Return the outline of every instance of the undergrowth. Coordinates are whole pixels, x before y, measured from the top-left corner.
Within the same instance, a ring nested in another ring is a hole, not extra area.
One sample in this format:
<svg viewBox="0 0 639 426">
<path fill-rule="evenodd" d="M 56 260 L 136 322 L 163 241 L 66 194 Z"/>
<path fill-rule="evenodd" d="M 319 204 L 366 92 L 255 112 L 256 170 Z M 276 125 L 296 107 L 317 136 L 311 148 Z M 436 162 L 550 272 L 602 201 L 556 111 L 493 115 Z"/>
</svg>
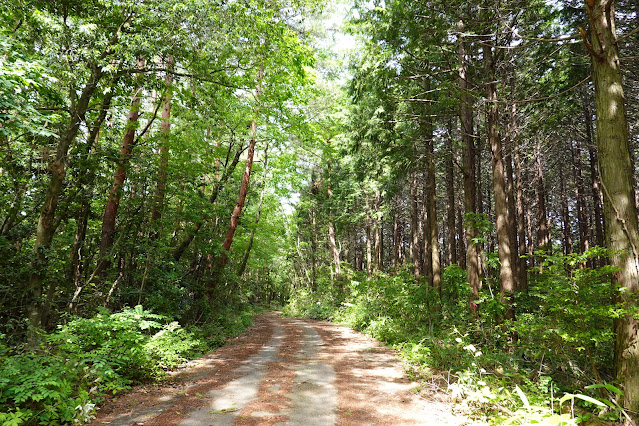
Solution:
<svg viewBox="0 0 639 426">
<path fill-rule="evenodd" d="M 166 371 L 221 345 L 231 335 L 237 335 L 248 327 L 252 321 L 252 312 L 244 308 L 221 313 L 216 319 L 199 328 L 185 329 L 177 322 L 166 316 L 155 314 L 141 306 L 112 313 L 104 309 L 92 318 L 73 317 L 53 333 L 44 336 L 39 351 L 28 351 L 23 348 L 9 348 L 0 335 L 0 425 L 40 424 L 52 425 L 89 422 L 94 415 L 95 408 L 108 394 L 115 395 L 136 384 L 162 380 Z"/>
<path fill-rule="evenodd" d="M 621 393 L 612 381 L 613 318 L 620 312 L 613 302 L 613 291 L 610 285 L 610 267 L 592 269 L 585 267 L 588 259 L 603 254 L 600 248 L 584 254 L 567 256 L 543 256 L 542 268 L 531 269 L 529 291 L 515 295 L 517 321 L 505 323 L 500 320 L 504 308 L 499 301 L 499 284 L 486 279 L 474 314 L 468 301 L 470 292 L 465 272 L 455 264 L 444 269 L 441 297 L 405 268 L 392 275 L 381 274 L 371 281 L 352 273 L 341 285 L 323 285 L 315 294 L 306 289 L 297 291 L 284 311 L 288 315 L 335 321 L 364 332 L 396 348 L 406 362 L 410 373 L 416 378 L 426 378 L 434 371 L 444 372 L 445 386 L 459 410 L 470 416 L 493 423 L 524 424 L 539 423 L 562 425 L 574 424 L 598 417 L 600 421 L 616 421 L 624 415 L 617 403 Z"/>
</svg>

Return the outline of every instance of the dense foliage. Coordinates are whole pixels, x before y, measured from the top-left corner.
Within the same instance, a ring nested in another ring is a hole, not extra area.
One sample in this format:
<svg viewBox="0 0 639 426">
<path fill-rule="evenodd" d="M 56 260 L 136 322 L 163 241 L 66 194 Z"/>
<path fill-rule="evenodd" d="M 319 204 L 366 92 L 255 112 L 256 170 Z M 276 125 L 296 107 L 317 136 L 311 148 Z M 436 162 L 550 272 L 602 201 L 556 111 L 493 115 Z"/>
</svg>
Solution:
<svg viewBox="0 0 639 426">
<path fill-rule="evenodd" d="M 173 368 L 224 343 L 228 337 L 244 331 L 251 322 L 252 312 L 228 309 L 204 327 L 187 330 L 165 315 L 155 314 L 138 306 L 114 314 L 104 309 L 91 318 L 72 317 L 54 332 L 47 335 L 39 352 L 24 351 L 8 347 L 4 341 L 0 341 L 0 354 L 4 360 L 0 368 L 0 421 L 4 424 L 55 424 L 88 422 L 94 415 L 96 406 L 108 395 L 113 396 L 135 384 L 148 382 L 164 377 L 166 369 Z"/>
<path fill-rule="evenodd" d="M 202 0 L 6 0 L 0 4 L 0 418 L 6 424 L 85 422 L 97 402 L 133 384 L 158 379 L 165 370 L 220 344 L 247 325 L 253 305 L 286 305 L 288 314 L 341 321 L 398 347 L 420 377 L 451 372 L 438 384 L 473 415 L 524 424 L 534 420 L 568 424 L 590 415 L 631 424 L 639 411 L 638 323 L 639 243 L 635 196 L 637 176 L 637 3 L 623 0 L 553 1 L 336 1 L 326 5 L 316 0 L 230 1 Z M 578 412 L 561 412 L 574 403 Z"/>
<path fill-rule="evenodd" d="M 475 316 L 468 308 L 469 289 L 464 271 L 456 265 L 447 266 L 443 273 L 444 292 L 441 297 L 429 290 L 406 268 L 391 275 L 381 274 L 370 280 L 360 273 L 351 276 L 341 292 L 328 283 L 314 293 L 298 291 L 284 312 L 290 315 L 336 321 L 362 331 L 396 348 L 407 362 L 413 377 L 439 389 L 446 389 L 458 404 L 456 409 L 471 416 L 498 423 L 507 419 L 513 424 L 526 424 L 534 419 L 552 424 L 570 424 L 571 415 L 559 416 L 563 395 L 579 395 L 577 407 L 580 418 L 592 417 L 601 407 L 587 398 L 609 402 L 612 408 L 604 417 L 610 420 L 619 419 L 620 407 L 611 401 L 618 399 L 618 388 L 612 385 L 602 394 L 602 386 L 612 379 L 612 354 L 610 348 L 614 341 L 611 322 L 618 314 L 613 303 L 609 281 L 610 267 L 591 269 L 584 267 L 586 257 L 557 256 L 546 259 L 546 272 L 534 276 L 528 294 L 517 296 L 518 322 L 504 324 L 497 321 L 504 309 L 494 289 L 486 288 L 480 293 Z M 513 332 L 519 337 L 515 345 L 510 338 Z M 523 393 L 526 403 L 522 401 L 519 391 Z M 551 411 L 551 399 L 556 410 Z"/>
</svg>

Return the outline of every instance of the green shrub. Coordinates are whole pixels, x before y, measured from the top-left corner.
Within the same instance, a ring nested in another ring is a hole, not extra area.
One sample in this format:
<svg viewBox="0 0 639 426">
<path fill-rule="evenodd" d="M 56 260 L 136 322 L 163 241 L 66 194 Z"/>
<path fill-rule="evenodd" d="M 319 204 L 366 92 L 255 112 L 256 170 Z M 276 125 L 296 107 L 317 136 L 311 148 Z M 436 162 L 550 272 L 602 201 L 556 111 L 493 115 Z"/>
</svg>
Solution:
<svg viewBox="0 0 639 426">
<path fill-rule="evenodd" d="M 162 328 L 162 324 L 157 321 L 168 320 L 164 316 L 153 314 L 138 305 L 134 308 L 125 308 L 122 312 L 111 314 L 104 310 L 92 318 L 76 318 L 67 324 L 60 326 L 58 332 L 50 336 L 50 342 L 56 345 L 62 351 L 86 362 L 101 371 L 108 372 L 115 382 L 124 382 L 127 386 L 131 382 L 141 382 L 150 380 L 160 373 L 160 369 L 149 352 L 145 351 L 145 345 L 153 330 Z"/>
<path fill-rule="evenodd" d="M 5 358 L 0 367 L 0 419 L 5 424 L 20 424 L 28 421 L 35 417 L 40 424 L 50 424 L 69 423 L 76 419 L 76 407 L 85 405 L 90 402 L 94 384 L 98 379 L 93 371 L 83 362 L 73 359 L 67 359 L 52 354 L 24 353 Z"/>
<path fill-rule="evenodd" d="M 145 352 L 152 355 L 157 361 L 160 368 L 167 369 L 171 369 L 189 360 L 199 356 L 208 349 L 206 343 L 194 333 L 187 331 L 174 321 L 168 324 L 164 325 L 162 329 L 150 338 L 144 347 Z"/>
<path fill-rule="evenodd" d="M 252 313 L 245 309 L 227 312 L 203 330 L 187 331 L 175 322 L 137 306 L 113 314 L 104 309 L 92 318 L 73 318 L 54 333 L 46 336 L 45 346 L 38 352 L 11 352 L 0 336 L 0 425 L 81 423 L 90 421 L 96 405 L 106 393 L 114 394 L 128 388 L 132 383 L 146 382 L 163 377 L 163 369 L 172 368 L 209 350 L 206 331 L 215 330 L 217 347 L 224 342 L 228 336 L 238 334 L 252 322 Z"/>
</svg>

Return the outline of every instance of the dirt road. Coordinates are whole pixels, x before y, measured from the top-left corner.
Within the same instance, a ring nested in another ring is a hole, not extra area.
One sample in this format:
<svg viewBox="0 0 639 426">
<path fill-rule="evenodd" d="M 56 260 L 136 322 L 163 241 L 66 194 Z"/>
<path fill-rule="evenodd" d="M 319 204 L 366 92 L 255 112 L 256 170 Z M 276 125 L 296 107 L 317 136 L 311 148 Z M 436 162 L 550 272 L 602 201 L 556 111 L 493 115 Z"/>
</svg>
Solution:
<svg viewBox="0 0 639 426">
<path fill-rule="evenodd" d="M 172 377 L 168 383 L 160 386 L 138 388 L 100 409 L 92 424 L 131 425 L 344 425 L 460 425 L 464 421 L 450 414 L 450 407 L 441 401 L 429 400 L 415 393 L 416 384 L 405 378 L 401 364 L 392 351 L 382 346 L 378 342 L 348 328 L 324 322 L 284 318 L 274 313 L 259 315 L 250 330 L 225 346 L 190 364 Z"/>
</svg>

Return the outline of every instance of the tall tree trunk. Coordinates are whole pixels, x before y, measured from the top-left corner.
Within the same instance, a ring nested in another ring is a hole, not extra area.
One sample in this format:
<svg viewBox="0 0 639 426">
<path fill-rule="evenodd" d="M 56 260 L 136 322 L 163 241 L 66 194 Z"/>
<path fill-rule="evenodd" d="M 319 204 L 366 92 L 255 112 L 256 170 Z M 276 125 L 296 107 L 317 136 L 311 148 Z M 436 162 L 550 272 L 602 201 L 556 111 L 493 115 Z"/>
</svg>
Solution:
<svg viewBox="0 0 639 426">
<path fill-rule="evenodd" d="M 373 274 L 372 249 L 372 225 L 371 210 L 370 203 L 367 196 L 365 196 L 366 222 L 365 224 L 366 228 L 366 263 L 367 279 L 371 279 Z"/>
<path fill-rule="evenodd" d="M 529 195 L 528 197 L 528 201 L 525 212 L 526 214 L 526 228 L 527 254 L 530 260 L 530 267 L 535 265 L 534 251 L 533 232 L 533 219 L 532 204 L 529 200 L 533 197 Z M 529 176 L 530 172 L 528 170 L 525 174 Z M 530 181 L 530 178 L 525 180 Z"/>
<path fill-rule="evenodd" d="M 415 277 L 418 278 L 421 274 L 421 263 L 419 255 L 419 221 L 418 212 L 417 189 L 417 175 L 414 171 L 411 175 L 409 199 L 410 207 L 411 232 L 410 233 L 411 238 L 409 246 L 409 251 L 410 259 L 413 264 L 413 269 Z"/>
<path fill-rule="evenodd" d="M 219 279 L 222 272 L 228 261 L 228 256 L 239 221 L 249 188 L 250 176 L 252 170 L 257 134 L 257 121 L 259 110 L 257 104 L 254 109 L 254 117 L 251 123 L 250 132 L 250 138 L 247 153 L 247 158 L 237 201 L 232 213 L 230 221 L 224 241 L 222 245 L 222 251 L 216 262 L 211 279 L 207 282 L 206 289 L 207 299 L 211 301 Z M 262 90 L 262 84 L 264 69 L 260 68 L 258 72 L 258 78 L 255 99 L 259 101 Z"/>
<path fill-rule="evenodd" d="M 166 75 L 165 79 L 166 93 L 162 109 L 160 136 L 160 159 L 158 169 L 157 185 L 155 196 L 155 201 L 152 213 L 152 221 L 156 223 L 156 226 L 160 226 L 157 223 L 161 218 L 164 207 L 167 181 L 168 177 L 169 150 L 169 146 L 171 123 L 171 109 L 173 74 L 172 75 L 173 63 L 173 56 L 169 54 L 166 59 Z M 157 228 L 153 234 L 156 238 L 160 234 Z"/>
<path fill-rule="evenodd" d="M 430 257 L 430 275 L 431 285 L 441 298 L 441 275 L 439 245 L 439 236 L 437 218 L 437 203 L 434 156 L 434 142 L 432 128 L 432 124 L 428 122 L 427 141 L 426 166 L 427 172 L 427 203 L 426 207 L 428 211 L 429 247 L 430 251 L 425 254 Z"/>
<path fill-rule="evenodd" d="M 80 125 L 83 121 L 91 99 L 103 74 L 99 66 L 92 66 L 90 76 L 76 104 L 72 106 L 70 113 L 70 120 L 66 127 L 59 136 L 55 159 L 48 167 L 50 178 L 37 226 L 31 272 L 27 288 L 30 298 L 27 307 L 27 314 L 31 330 L 28 337 L 30 345 L 35 345 L 37 341 L 37 335 L 36 330 L 41 328 L 43 285 L 48 263 L 48 251 L 56 229 L 56 210 L 65 179 L 69 150 L 78 132 Z"/>
<path fill-rule="evenodd" d="M 520 148 L 518 140 L 514 140 L 514 162 L 516 182 L 517 201 L 516 202 L 517 217 L 518 251 L 521 257 L 526 253 L 526 241 L 525 224 L 524 201 L 523 179 L 522 166 L 520 155 Z M 525 256 L 519 258 L 519 287 L 520 291 L 528 292 L 527 266 L 527 259 Z"/>
<path fill-rule="evenodd" d="M 454 153 L 452 143 L 453 124 L 450 120 L 448 123 L 448 130 L 446 138 L 446 180 L 447 202 L 447 227 L 448 249 L 448 265 L 458 264 L 457 255 L 456 228 L 456 209 L 455 196 L 454 173 L 454 168 L 453 161 Z"/>
<path fill-rule="evenodd" d="M 340 254 L 337 246 L 332 211 L 328 223 L 328 229 L 329 245 L 333 259 L 335 270 L 335 278 L 339 281 L 341 277 L 341 267 Z M 327 176 L 326 180 L 327 192 L 327 200 L 330 206 L 330 202 L 332 195 L 332 190 L 330 177 L 331 173 L 330 160 L 327 165 Z M 330 144 L 330 140 L 326 142 Z"/>
<path fill-rule="evenodd" d="M 592 115 L 589 106 L 589 101 L 584 98 L 583 105 L 585 124 L 586 143 L 589 155 L 589 164 L 591 183 L 591 191 L 594 214 L 594 241 L 596 246 L 603 247 L 605 243 L 604 238 L 602 204 L 602 194 L 600 186 L 600 182 L 598 166 L 598 159 L 593 138 L 593 130 Z"/>
<path fill-rule="evenodd" d="M 583 164 L 581 160 L 581 150 L 577 141 L 575 144 L 571 144 L 571 153 L 573 176 L 575 183 L 576 202 L 579 236 L 579 249 L 581 254 L 590 248 L 589 227 L 586 211 L 586 200 L 583 175 L 582 172 Z"/>
<path fill-rule="evenodd" d="M 258 206 L 254 223 L 254 227 L 251 232 L 248 245 L 240 265 L 237 272 L 238 277 L 242 277 L 246 268 L 248 261 L 253 245 L 254 241 L 255 231 L 259 223 L 261 215 L 264 196 L 265 191 L 266 187 L 266 172 L 268 169 L 268 145 L 265 149 L 264 158 L 264 170 L 263 172 L 265 176 L 263 186 L 260 192 L 260 196 Z"/>
<path fill-rule="evenodd" d="M 101 238 L 99 247 L 98 268 L 97 274 L 102 275 L 108 268 L 110 264 L 110 251 L 114 241 L 116 219 L 120 201 L 122 188 L 126 179 L 126 175 L 135 141 L 136 128 L 138 123 L 142 89 L 139 84 L 133 96 L 130 109 L 128 116 L 119 157 L 118 164 L 103 215 L 101 234 Z M 145 63 L 144 59 L 139 58 L 137 62 L 138 69 L 144 68 Z"/>
<path fill-rule="evenodd" d="M 400 227 L 399 209 L 394 202 L 393 209 L 393 264 L 393 269 L 397 269 L 400 263 L 400 254 L 402 242 Z"/>
<path fill-rule="evenodd" d="M 536 147 L 536 178 L 535 189 L 537 201 L 537 235 L 538 249 L 550 253 L 552 249 L 551 245 L 546 204 L 546 194 L 542 163 L 543 164 L 541 149 L 541 142 L 538 140 Z"/>
<path fill-rule="evenodd" d="M 381 208 L 381 192 L 378 190 L 376 190 L 375 195 L 374 205 L 375 219 L 373 220 L 374 236 L 374 259 L 373 266 L 374 272 L 378 272 L 382 270 L 382 245 L 383 247 L 382 238 L 382 224 L 378 214 Z"/>
<path fill-rule="evenodd" d="M 86 237 L 88 223 L 91 212 L 91 202 L 94 192 L 92 183 L 95 178 L 95 173 L 88 165 L 83 168 L 77 180 L 79 188 L 81 192 L 81 199 L 79 213 L 76 219 L 76 231 L 72 248 L 71 259 L 71 266 L 69 278 L 74 281 L 75 289 L 74 296 L 69 304 L 69 313 L 75 313 L 76 297 L 82 289 L 83 261 L 82 254 Z M 84 152 L 88 161 L 94 146 L 98 141 L 100 136 L 100 132 L 109 110 L 115 91 L 111 90 L 104 96 L 100 112 L 93 125 L 89 134 Z"/>
<path fill-rule="evenodd" d="M 458 245 L 457 249 L 459 266 L 463 269 L 467 269 L 466 260 L 467 253 L 466 252 L 465 232 L 464 219 L 464 200 L 463 185 L 460 187 L 457 194 L 457 206 L 456 210 L 457 218 L 456 224 L 457 230 L 457 241 Z"/>
<path fill-rule="evenodd" d="M 313 293 L 317 292 L 318 288 L 317 279 L 317 239 L 316 235 L 317 229 L 317 220 L 316 205 L 313 205 L 310 213 L 311 219 L 311 289 Z"/>
<path fill-rule="evenodd" d="M 471 99 L 468 93 L 467 66 L 464 39 L 460 35 L 458 50 L 459 61 L 458 78 L 460 90 L 460 117 L 463 148 L 463 161 L 464 206 L 466 214 L 465 226 L 466 244 L 466 263 L 467 277 L 471 291 L 469 304 L 471 311 L 476 312 L 476 301 L 479 297 L 480 284 L 479 279 L 479 259 L 477 246 L 475 242 L 476 234 L 476 228 L 471 216 L 478 213 L 476 202 L 477 198 L 475 164 L 475 149 L 473 135 L 473 113 Z M 461 20 L 456 27 L 461 35 L 464 30 L 464 25 Z"/>
<path fill-rule="evenodd" d="M 571 235 L 570 216 L 568 200 L 566 192 L 566 188 L 565 177 L 563 171 L 560 171 L 559 175 L 560 183 L 560 188 L 561 212 L 562 220 L 563 224 L 562 229 L 562 239 L 563 251 L 564 255 L 568 255 L 572 253 L 572 240 Z"/>
<path fill-rule="evenodd" d="M 633 184 L 633 174 L 629 145 L 629 139 L 621 72 L 618 57 L 613 0 L 588 0 L 586 5 L 591 29 L 591 44 L 584 38 L 592 54 L 593 72 L 597 118 L 597 141 L 601 179 L 604 196 L 604 209 L 607 243 L 612 263 L 617 269 L 613 276 L 613 284 L 624 290 L 616 293 L 621 304 L 627 308 L 636 309 L 639 290 L 639 230 Z M 614 362 L 616 377 L 624 390 L 623 403 L 631 418 L 626 421 L 627 426 L 639 421 L 639 321 L 629 311 L 614 321 L 616 338 Z"/>
<path fill-rule="evenodd" d="M 506 187 L 508 206 L 508 226 L 511 251 L 511 261 L 513 272 L 514 289 L 520 290 L 519 275 L 519 257 L 517 239 L 517 221 L 515 205 L 515 191 L 513 167 L 512 161 L 513 153 L 512 147 L 517 134 L 516 127 L 516 105 L 512 104 L 510 108 L 510 112 L 507 125 L 507 133 L 504 144 L 506 155 L 504 159 L 505 163 L 506 177 L 507 180 Z M 514 79 L 511 79 L 511 95 L 514 96 Z"/>
<path fill-rule="evenodd" d="M 488 141 L 491 148 L 493 175 L 493 185 L 495 204 L 495 210 L 498 252 L 500 264 L 500 300 L 506 307 L 504 314 L 504 320 L 515 320 L 515 314 L 513 301 L 514 281 L 511 260 L 510 234 L 508 224 L 508 201 L 506 191 L 506 182 L 503 164 L 502 145 L 497 129 L 499 121 L 497 89 L 495 70 L 496 65 L 493 56 L 491 47 L 483 45 L 485 67 L 489 80 L 487 84 L 488 118 Z"/>
</svg>

